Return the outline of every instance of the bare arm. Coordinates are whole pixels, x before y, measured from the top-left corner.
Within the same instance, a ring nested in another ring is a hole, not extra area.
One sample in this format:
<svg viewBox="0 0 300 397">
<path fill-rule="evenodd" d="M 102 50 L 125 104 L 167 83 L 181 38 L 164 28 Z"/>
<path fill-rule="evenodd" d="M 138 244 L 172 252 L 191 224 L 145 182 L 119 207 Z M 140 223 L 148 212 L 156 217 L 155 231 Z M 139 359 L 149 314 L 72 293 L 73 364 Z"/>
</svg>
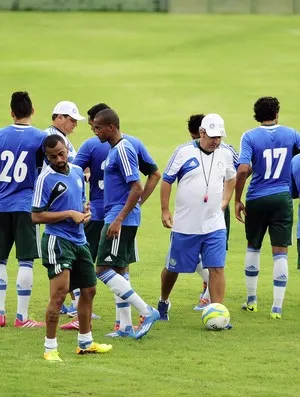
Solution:
<svg viewBox="0 0 300 397">
<path fill-rule="evenodd" d="M 242 194 L 243 192 L 247 177 L 250 175 L 251 171 L 251 167 L 247 164 L 240 164 L 238 168 L 235 192 L 235 213 L 236 217 L 240 222 L 244 223 L 244 219 L 242 217 L 241 213 L 242 211 L 244 215 L 246 215 L 245 208 L 244 204 L 241 201 Z"/>
<path fill-rule="evenodd" d="M 233 193 L 236 183 L 236 179 L 235 177 L 227 181 L 225 179 L 224 186 L 223 196 L 222 205 L 222 210 L 226 210 L 225 209 L 228 205 L 232 197 Z"/>
<path fill-rule="evenodd" d="M 144 188 L 141 198 L 140 203 L 140 205 L 144 204 L 146 200 L 147 200 L 154 190 L 158 183 L 161 177 L 161 175 L 159 171 L 158 170 L 148 176 Z"/>
<path fill-rule="evenodd" d="M 143 190 L 142 185 L 140 181 L 135 181 L 131 183 L 131 189 L 128 196 L 127 200 L 124 206 L 120 212 L 114 220 L 110 225 L 107 232 L 107 238 L 117 238 L 120 231 L 122 223 L 129 213 L 131 212 L 138 202 L 143 192 Z"/>
<path fill-rule="evenodd" d="M 77 211 L 71 210 L 66 210 L 68 211 L 52 212 L 47 211 L 37 212 L 32 212 L 31 216 L 33 224 L 46 224 L 57 223 L 65 220 L 71 218 L 74 222 L 78 224 L 84 222 L 85 218 L 85 214 Z"/>
<path fill-rule="evenodd" d="M 169 205 L 170 197 L 172 189 L 172 185 L 162 180 L 160 193 L 161 205 L 161 212 L 162 210 L 161 219 L 164 227 L 169 228 L 171 228 L 173 223 L 173 219 L 171 213 L 169 209 Z"/>
</svg>

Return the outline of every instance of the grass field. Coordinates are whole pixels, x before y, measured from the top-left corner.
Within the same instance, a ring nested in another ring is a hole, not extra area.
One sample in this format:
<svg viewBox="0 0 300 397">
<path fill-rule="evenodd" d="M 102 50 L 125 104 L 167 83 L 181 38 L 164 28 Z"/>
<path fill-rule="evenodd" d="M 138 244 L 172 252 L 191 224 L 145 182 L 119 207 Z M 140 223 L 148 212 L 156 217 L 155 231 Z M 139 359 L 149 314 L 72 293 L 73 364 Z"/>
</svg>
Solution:
<svg viewBox="0 0 300 397">
<path fill-rule="evenodd" d="M 76 101 L 81 113 L 103 100 L 119 112 L 123 131 L 142 138 L 162 170 L 175 146 L 188 140 L 186 120 L 194 112 L 218 112 L 225 118 L 229 142 L 238 147 L 241 134 L 254 125 L 252 105 L 259 96 L 268 95 L 278 96 L 282 104 L 281 123 L 300 128 L 299 98 L 300 42 L 300 17 L 248 16 L 197 16 L 91 13 L 0 13 L 0 126 L 10 124 L 9 103 L 11 92 L 18 90 L 29 90 L 37 110 L 33 124 L 43 129 L 50 124 L 51 112 L 56 102 L 63 99 Z M 112 353 L 102 356 L 80 357 L 75 355 L 76 333 L 58 332 L 59 349 L 65 362 L 60 365 L 50 364 L 42 359 L 44 330 L 19 330 L 12 327 L 16 309 L 15 281 L 17 266 L 12 252 L 9 265 L 9 286 L 7 304 L 9 326 L 0 330 L 1 396 L 17 397 L 110 396 L 188 396 L 296 396 L 300 396 L 299 291 L 300 276 L 296 269 L 296 245 L 289 250 L 290 276 L 282 321 L 270 321 L 268 315 L 272 299 L 272 262 L 268 236 L 263 247 L 259 288 L 259 313 L 241 313 L 240 306 L 245 296 L 243 269 L 245 242 L 243 226 L 233 219 L 227 266 L 227 294 L 225 303 L 230 309 L 234 330 L 220 333 L 204 331 L 198 314 L 191 309 L 196 304 L 201 283 L 197 275 L 180 276 L 172 297 L 171 322 L 157 324 L 148 336 L 139 341 L 114 340 Z M 169 232 L 161 227 L 158 189 L 143 209 L 143 222 L 139 234 L 140 263 L 131 266 L 132 285 L 148 302 L 155 306 L 160 293 L 160 275 L 168 245 Z M 104 341 L 104 334 L 110 331 L 114 320 L 114 305 L 110 292 L 99 284 L 94 311 L 101 314 L 102 320 L 94 322 L 93 334 L 97 341 Z M 37 260 L 30 312 L 37 319 L 42 319 L 48 298 L 48 284 L 45 271 Z M 83 121 L 71 138 L 76 147 L 92 133 Z"/>
</svg>

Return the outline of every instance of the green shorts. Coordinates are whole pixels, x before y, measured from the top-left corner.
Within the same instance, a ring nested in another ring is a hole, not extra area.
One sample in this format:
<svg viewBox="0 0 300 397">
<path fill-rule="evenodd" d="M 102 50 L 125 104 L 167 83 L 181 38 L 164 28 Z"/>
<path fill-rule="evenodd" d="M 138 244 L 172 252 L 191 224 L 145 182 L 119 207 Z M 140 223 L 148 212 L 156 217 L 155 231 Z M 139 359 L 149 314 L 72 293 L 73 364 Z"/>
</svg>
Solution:
<svg viewBox="0 0 300 397">
<path fill-rule="evenodd" d="M 289 192 L 283 192 L 281 193 L 275 194 L 255 199 L 246 201 L 246 208 L 245 227 L 247 240 L 250 246 L 256 249 L 260 249 L 267 229 L 269 230 L 270 240 L 272 246 L 285 247 L 291 245 L 291 240 L 293 220 L 293 206 L 292 199 Z"/>
<path fill-rule="evenodd" d="M 2 260 L 7 259 L 14 243 L 16 247 L 16 258 L 19 260 L 32 260 L 41 257 L 40 238 L 39 225 L 33 225 L 31 218 L 31 213 L 27 212 L 0 212 L 0 259 Z"/>
<path fill-rule="evenodd" d="M 96 285 L 96 276 L 94 267 L 88 244 L 82 245 L 78 245 L 68 240 L 53 235 L 49 235 L 44 233 L 42 237 L 42 263 L 48 270 L 48 277 L 51 279 L 62 272 L 65 269 L 70 270 L 70 290 L 78 288 L 88 288 Z"/>
<path fill-rule="evenodd" d="M 101 235 L 98 249 L 97 260 L 97 265 L 102 265 L 122 267 L 127 267 L 131 263 L 138 261 L 138 256 L 136 243 L 135 239 L 138 227 L 136 226 L 122 226 L 121 231 L 118 238 L 112 239 L 107 239 L 106 236 L 109 224 L 105 224 L 101 231 Z"/>
<path fill-rule="evenodd" d="M 98 247 L 100 239 L 101 231 L 104 225 L 104 221 L 95 221 L 92 220 L 86 224 L 85 228 L 85 232 L 87 240 L 88 241 L 91 254 L 93 261 L 94 262 L 95 262 L 97 257 Z"/>
</svg>

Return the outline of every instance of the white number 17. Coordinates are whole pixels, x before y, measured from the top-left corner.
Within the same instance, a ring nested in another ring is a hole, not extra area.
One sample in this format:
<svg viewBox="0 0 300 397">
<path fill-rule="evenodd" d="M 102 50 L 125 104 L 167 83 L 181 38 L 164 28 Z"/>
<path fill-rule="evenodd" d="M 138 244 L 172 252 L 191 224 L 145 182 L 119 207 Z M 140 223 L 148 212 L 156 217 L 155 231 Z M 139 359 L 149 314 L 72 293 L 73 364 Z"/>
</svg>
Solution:
<svg viewBox="0 0 300 397">
<path fill-rule="evenodd" d="M 266 169 L 264 177 L 264 179 L 269 179 L 271 176 L 273 159 L 278 159 L 278 162 L 273 175 L 272 177 L 273 179 L 277 179 L 280 177 L 287 153 L 287 148 L 276 148 L 272 149 L 265 149 L 263 153 L 263 156 L 266 160 Z"/>
</svg>

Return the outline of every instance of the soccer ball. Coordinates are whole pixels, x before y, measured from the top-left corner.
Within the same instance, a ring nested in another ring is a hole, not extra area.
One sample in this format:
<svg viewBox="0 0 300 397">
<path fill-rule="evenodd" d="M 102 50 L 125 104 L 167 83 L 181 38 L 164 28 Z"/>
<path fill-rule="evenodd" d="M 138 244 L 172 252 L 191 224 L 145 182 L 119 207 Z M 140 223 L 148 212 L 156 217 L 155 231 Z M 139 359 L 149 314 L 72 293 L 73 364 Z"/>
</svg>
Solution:
<svg viewBox="0 0 300 397">
<path fill-rule="evenodd" d="M 228 310 L 223 304 L 217 303 L 213 303 L 209 305 L 203 310 L 202 317 L 202 321 L 205 327 L 210 330 L 221 330 L 225 328 L 226 328 L 229 323 L 230 319 L 230 314 Z"/>
</svg>

